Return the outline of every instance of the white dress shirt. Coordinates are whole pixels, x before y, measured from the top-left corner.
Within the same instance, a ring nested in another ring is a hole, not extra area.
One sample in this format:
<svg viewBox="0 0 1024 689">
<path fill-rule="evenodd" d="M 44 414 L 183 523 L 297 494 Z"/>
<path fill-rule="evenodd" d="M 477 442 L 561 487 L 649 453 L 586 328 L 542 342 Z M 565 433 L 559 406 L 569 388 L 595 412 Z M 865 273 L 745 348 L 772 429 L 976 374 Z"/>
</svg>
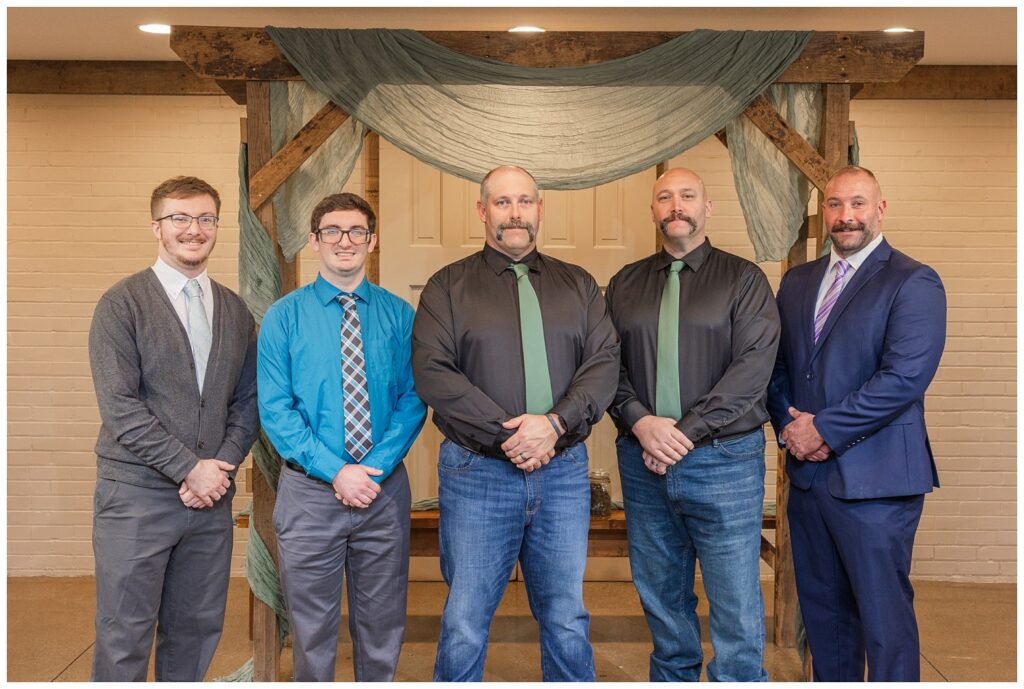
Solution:
<svg viewBox="0 0 1024 689">
<path fill-rule="evenodd" d="M 184 292 L 185 285 L 191 279 L 169 265 L 158 257 L 152 269 L 166 292 L 191 342 L 191 333 L 189 327 L 186 306 L 187 297 Z M 213 317 L 214 303 L 211 283 L 208 273 L 205 269 L 196 279 L 202 289 L 202 299 L 207 318 L 213 332 Z"/>
<path fill-rule="evenodd" d="M 866 246 L 860 250 L 844 258 L 838 255 L 833 244 L 831 249 L 829 265 L 820 285 L 812 318 L 816 317 L 828 288 L 834 280 L 836 271 L 835 267 L 838 260 L 845 260 L 848 266 L 843 285 L 843 290 L 849 284 L 855 273 L 872 252 L 876 249 L 883 239 L 884 235 L 880 234 Z"/>
</svg>

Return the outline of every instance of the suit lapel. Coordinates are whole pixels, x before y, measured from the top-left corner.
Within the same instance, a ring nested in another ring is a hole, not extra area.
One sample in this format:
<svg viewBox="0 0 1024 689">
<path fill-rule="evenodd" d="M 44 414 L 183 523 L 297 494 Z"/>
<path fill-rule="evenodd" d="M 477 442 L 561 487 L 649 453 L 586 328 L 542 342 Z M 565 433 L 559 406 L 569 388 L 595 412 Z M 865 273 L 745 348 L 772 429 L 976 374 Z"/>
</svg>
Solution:
<svg viewBox="0 0 1024 689">
<path fill-rule="evenodd" d="M 801 317 L 802 328 L 808 351 L 814 349 L 814 332 L 815 306 L 819 289 L 829 264 L 829 255 L 816 260 L 812 268 L 806 285 L 804 289 Z"/>
<path fill-rule="evenodd" d="M 830 334 L 845 309 L 857 294 L 887 263 L 891 255 L 891 248 L 884 239 L 879 245 L 855 272 L 849 284 L 844 288 L 824 324 L 819 338 L 812 351 L 811 359 L 813 360 Z"/>
<path fill-rule="evenodd" d="M 211 320 L 211 347 L 205 373 L 203 389 L 208 390 L 207 386 L 211 380 L 215 380 L 217 363 L 220 359 L 219 352 L 222 340 L 224 313 L 222 287 L 211 279 L 210 283 L 213 300 L 213 312 Z"/>
</svg>

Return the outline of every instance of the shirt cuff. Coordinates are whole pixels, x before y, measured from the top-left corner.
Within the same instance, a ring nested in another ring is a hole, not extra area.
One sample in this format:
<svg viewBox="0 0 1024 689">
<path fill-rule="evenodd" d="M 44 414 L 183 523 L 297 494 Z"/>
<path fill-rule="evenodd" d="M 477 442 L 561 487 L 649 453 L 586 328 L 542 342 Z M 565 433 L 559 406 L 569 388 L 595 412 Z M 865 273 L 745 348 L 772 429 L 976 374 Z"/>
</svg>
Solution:
<svg viewBox="0 0 1024 689">
<path fill-rule="evenodd" d="M 560 438 L 578 429 L 582 420 L 582 416 L 575 403 L 567 399 L 562 399 L 548 412 L 558 414 L 562 421 L 565 428 L 565 432 Z"/>
<path fill-rule="evenodd" d="M 711 435 L 712 430 L 699 415 L 689 410 L 675 426 L 684 433 L 689 440 L 695 444 L 704 440 Z"/>
<path fill-rule="evenodd" d="M 653 412 L 646 408 L 642 403 L 637 400 L 633 400 L 624 405 L 620 412 L 620 418 L 623 425 L 631 431 L 634 425 L 641 419 L 647 416 L 653 415 Z"/>
</svg>

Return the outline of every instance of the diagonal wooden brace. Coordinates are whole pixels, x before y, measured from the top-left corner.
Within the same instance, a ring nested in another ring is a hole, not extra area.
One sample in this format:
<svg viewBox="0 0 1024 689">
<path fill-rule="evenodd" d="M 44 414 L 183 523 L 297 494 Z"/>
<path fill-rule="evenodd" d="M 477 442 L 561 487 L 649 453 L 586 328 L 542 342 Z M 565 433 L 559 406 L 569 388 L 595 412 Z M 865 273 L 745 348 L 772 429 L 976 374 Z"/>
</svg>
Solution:
<svg viewBox="0 0 1024 689">
<path fill-rule="evenodd" d="M 256 210 L 270 199 L 273 193 L 294 172 L 348 119 L 349 115 L 332 102 L 328 102 L 303 128 L 262 167 L 252 175 L 249 191 L 251 209 Z"/>
</svg>

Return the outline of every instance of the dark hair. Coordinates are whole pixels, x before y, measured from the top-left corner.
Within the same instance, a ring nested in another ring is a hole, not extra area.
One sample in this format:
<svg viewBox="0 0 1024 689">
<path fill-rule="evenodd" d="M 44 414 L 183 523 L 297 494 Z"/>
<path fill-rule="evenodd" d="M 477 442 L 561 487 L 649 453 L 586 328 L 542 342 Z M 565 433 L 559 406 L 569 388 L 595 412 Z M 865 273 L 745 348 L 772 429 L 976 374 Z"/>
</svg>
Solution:
<svg viewBox="0 0 1024 689">
<path fill-rule="evenodd" d="M 199 178 L 191 176 L 179 176 L 167 180 L 158 185 L 153 191 L 151 197 L 151 216 L 155 217 L 159 212 L 158 208 L 164 199 L 185 199 L 203 195 L 208 195 L 212 197 L 215 203 L 216 211 L 219 215 L 221 204 L 219 194 L 210 184 Z"/>
<path fill-rule="evenodd" d="M 319 229 L 319 223 L 326 214 L 336 211 L 355 210 L 363 213 L 367 221 L 367 226 L 371 233 L 375 232 L 376 224 L 376 215 L 368 202 L 357 194 L 346 192 L 328 196 L 319 202 L 312 212 L 311 221 L 311 232 L 315 234 Z"/>
</svg>

